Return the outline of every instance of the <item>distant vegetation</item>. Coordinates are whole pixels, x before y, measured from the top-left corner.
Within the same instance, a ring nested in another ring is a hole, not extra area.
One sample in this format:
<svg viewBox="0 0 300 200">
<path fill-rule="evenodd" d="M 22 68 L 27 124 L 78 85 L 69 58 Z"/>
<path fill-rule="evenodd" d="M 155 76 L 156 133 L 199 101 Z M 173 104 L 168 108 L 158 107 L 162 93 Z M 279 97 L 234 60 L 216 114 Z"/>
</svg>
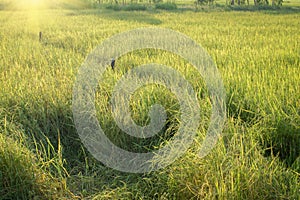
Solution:
<svg viewBox="0 0 300 200">
<path fill-rule="evenodd" d="M 168 8 L 167 10 L 175 9 L 174 8 L 175 5 L 193 5 L 197 6 L 206 5 L 213 5 L 217 3 L 219 4 L 220 3 L 215 1 L 217 0 L 205 0 L 185 1 L 179 1 L 173 0 L 169 1 L 157 0 L 142 0 L 136 1 L 138 0 L 133 0 L 129 1 L 125 0 L 119 1 L 121 0 L 93 0 L 92 3 L 100 5 L 102 4 L 119 5 L 119 6 L 123 5 L 129 5 L 134 4 L 132 5 L 141 4 L 146 5 L 151 8 L 152 4 L 156 6 L 154 7 L 161 6 L 164 8 Z M 271 7 L 278 6 L 282 6 L 283 2 L 283 0 L 270 0 L 272 1 L 266 0 L 253 0 L 251 3 L 250 0 L 227 0 L 224 2 L 222 2 L 222 4 L 229 5 L 236 5 L 241 6 L 248 5 L 253 5 L 257 7 L 262 6 L 273 6 Z"/>
<path fill-rule="evenodd" d="M 57 1 L 51 4 L 47 0 L 41 8 L 32 2 L 31 7 L 1 0 L 0 6 L 0 199 L 174 199 L 248 199 L 252 200 L 277 199 L 299 199 L 300 187 L 300 58 L 299 1 L 290 2 L 290 6 L 283 5 L 282 9 L 253 9 L 243 5 L 225 6 L 225 2 L 217 7 L 197 6 L 199 12 L 195 12 L 195 4 L 156 2 L 119 2 L 117 6 L 123 7 L 117 12 L 113 11 L 117 3 L 100 1 L 105 5 L 98 7 L 87 1 Z M 146 125 L 149 121 L 148 111 L 151 105 L 158 103 L 165 107 L 168 115 L 167 123 L 158 136 L 149 140 L 140 140 L 126 135 L 115 123 L 111 113 L 110 98 L 115 83 L 131 69 L 145 63 L 157 63 L 167 65 L 177 70 L 188 80 L 195 90 L 201 110 L 201 122 L 192 146 L 183 156 L 166 168 L 158 171 L 144 174 L 134 174 L 124 173 L 108 168 L 93 158 L 82 144 L 75 129 L 72 112 L 72 89 L 79 68 L 90 52 L 103 41 L 114 34 L 131 29 L 155 26 L 173 29 L 189 36 L 209 52 L 215 62 L 222 76 L 226 91 L 227 119 L 223 133 L 217 145 L 209 155 L 201 159 L 197 155 L 207 129 L 210 119 L 211 103 L 209 94 L 201 76 L 190 63 L 178 56 L 165 51 L 148 49 L 129 53 L 117 59 L 114 71 L 107 69 L 96 93 L 96 106 L 98 120 L 108 137 L 116 144 L 125 149 L 136 152 L 141 152 L 162 147 L 176 132 L 180 123 L 180 110 L 175 96 L 167 89 L 158 85 L 150 85 L 142 88 L 135 92 L 131 99 L 132 118 L 140 125 Z M 176 5 L 178 9 L 170 11 L 161 11 L 165 5 Z M 136 6 L 133 12 L 132 5 Z"/>
</svg>

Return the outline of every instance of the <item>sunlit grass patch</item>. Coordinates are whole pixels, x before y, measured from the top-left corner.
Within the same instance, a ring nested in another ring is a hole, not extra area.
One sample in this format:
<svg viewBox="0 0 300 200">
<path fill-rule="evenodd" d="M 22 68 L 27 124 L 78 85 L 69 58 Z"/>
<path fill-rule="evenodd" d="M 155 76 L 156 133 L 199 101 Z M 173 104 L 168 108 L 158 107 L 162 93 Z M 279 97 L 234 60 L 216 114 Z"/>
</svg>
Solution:
<svg viewBox="0 0 300 200">
<path fill-rule="evenodd" d="M 0 198 L 13 198 L 16 193 L 20 199 L 40 198 L 49 199 L 64 198 L 70 189 L 74 195 L 66 196 L 74 199 L 76 195 L 83 198 L 108 199 L 285 199 L 297 199 L 299 192 L 299 121 L 300 117 L 299 74 L 299 14 L 294 12 L 287 13 L 254 11 L 250 12 L 238 11 L 222 12 L 214 11 L 205 13 L 188 11 L 184 12 L 151 12 L 147 11 L 125 12 L 112 12 L 105 9 L 93 10 L 80 10 L 69 7 L 68 10 L 0 11 L 0 110 Z M 148 49 L 129 53 L 117 59 L 114 72 L 109 65 L 96 92 L 96 101 L 97 117 L 106 134 L 119 146 L 132 151 L 146 151 L 157 149 L 166 144 L 177 130 L 180 123 L 180 114 L 176 97 L 165 87 L 153 84 L 141 88 L 132 95 L 130 103 L 131 116 L 138 125 L 147 125 L 150 119 L 148 113 L 153 103 L 160 103 L 166 108 L 168 116 L 167 123 L 156 140 L 139 140 L 130 137 L 120 130 L 112 118 L 110 100 L 114 86 L 119 79 L 130 70 L 147 63 L 157 63 L 169 66 L 178 71 L 189 81 L 196 93 L 201 111 L 201 121 L 192 146 L 186 153 L 167 168 L 147 174 L 131 174 L 119 172 L 108 168 L 93 158 L 80 141 L 74 125 L 72 111 L 72 88 L 78 69 L 90 51 L 107 38 L 117 33 L 135 28 L 153 26 L 153 25 L 172 29 L 186 34 L 206 49 L 214 60 L 222 76 L 226 90 L 227 100 L 227 120 L 223 134 L 216 147 L 207 157 L 200 159 L 197 154 L 207 130 L 211 109 L 209 94 L 200 74 L 184 59 L 165 51 Z M 39 41 L 39 32 L 43 33 Z"/>
</svg>

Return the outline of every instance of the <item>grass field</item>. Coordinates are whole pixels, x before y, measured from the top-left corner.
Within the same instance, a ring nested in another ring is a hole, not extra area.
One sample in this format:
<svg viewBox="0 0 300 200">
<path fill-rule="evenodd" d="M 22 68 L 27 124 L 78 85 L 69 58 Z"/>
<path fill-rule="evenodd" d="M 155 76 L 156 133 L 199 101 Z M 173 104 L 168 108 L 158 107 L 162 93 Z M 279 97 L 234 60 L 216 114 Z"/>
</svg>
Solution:
<svg viewBox="0 0 300 200">
<path fill-rule="evenodd" d="M 222 6 L 200 10 L 184 9 L 169 11 L 150 9 L 143 11 L 115 11 L 103 8 L 90 8 L 88 4 L 79 1 L 49 4 L 41 9 L 24 9 L 20 6 L 8 6 L 7 1 L 0 2 L 0 180 L 0 199 L 271 199 L 300 199 L 300 23 L 299 1 L 290 1 L 280 9 L 241 9 Z M 166 107 L 169 120 L 160 137 L 150 140 L 139 140 L 126 136 L 117 126 L 110 113 L 109 102 L 114 84 L 130 69 L 146 63 L 154 62 L 171 66 L 182 74 L 191 84 L 196 92 L 201 110 L 201 121 L 193 146 L 181 157 L 168 167 L 155 172 L 142 174 L 124 173 L 108 168 L 94 158 L 82 144 L 74 126 L 72 111 L 72 89 L 78 70 L 88 54 L 103 41 L 112 35 L 136 28 L 153 26 L 172 29 L 185 34 L 201 45 L 211 55 L 217 66 L 223 79 L 227 98 L 227 119 L 222 137 L 211 153 L 202 159 L 196 157 L 210 120 L 211 101 L 205 85 L 199 73 L 185 60 L 168 52 L 160 50 L 141 50 L 124 55 L 116 61 L 116 71 L 107 70 L 96 94 L 97 117 L 105 132 L 114 142 L 123 148 L 133 151 L 143 151 L 150 148 L 159 148 L 177 129 L 180 119 L 178 115 L 178 102 L 168 89 L 153 84 L 140 89 L 131 98 L 132 117 L 140 126 L 149 123 L 148 111 L 152 104 L 159 103 Z M 38 41 L 40 30 L 43 34 L 42 40 Z"/>
</svg>

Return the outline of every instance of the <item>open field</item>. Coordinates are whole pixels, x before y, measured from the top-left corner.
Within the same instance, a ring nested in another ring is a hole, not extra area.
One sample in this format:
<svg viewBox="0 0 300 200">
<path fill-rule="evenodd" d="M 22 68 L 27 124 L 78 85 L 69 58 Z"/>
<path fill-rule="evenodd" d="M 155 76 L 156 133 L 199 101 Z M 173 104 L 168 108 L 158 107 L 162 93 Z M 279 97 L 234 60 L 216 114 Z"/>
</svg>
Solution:
<svg viewBox="0 0 300 200">
<path fill-rule="evenodd" d="M 300 22 L 299 1 L 289 1 L 290 7 L 277 9 L 254 10 L 241 10 L 218 7 L 197 12 L 190 10 L 165 11 L 152 9 L 144 11 L 115 11 L 103 8 L 94 9 L 85 3 L 76 4 L 71 2 L 63 4 L 52 5 L 52 9 L 14 9 L 5 6 L 5 0 L 0 6 L 0 199 L 177 199 L 300 199 Z M 175 96 L 168 90 L 158 85 L 152 85 L 139 89 L 131 99 L 132 117 L 137 124 L 145 125 L 149 123 L 148 111 L 151 105 L 158 103 L 165 107 L 168 115 L 168 120 L 160 136 L 151 140 L 139 140 L 126 136 L 113 120 L 109 104 L 110 96 L 117 81 L 129 70 L 142 64 L 157 63 L 168 65 L 179 71 L 194 88 L 201 108 L 201 122 L 192 146 L 185 154 L 168 167 L 155 172 L 142 174 L 124 173 L 108 168 L 94 158 L 82 144 L 75 129 L 72 112 L 72 89 L 78 70 L 88 54 L 103 41 L 114 34 L 137 28 L 154 26 L 167 28 L 184 33 L 206 49 L 215 62 L 223 79 L 226 92 L 227 118 L 222 136 L 213 151 L 201 160 L 197 154 L 205 135 L 210 118 L 211 103 L 208 92 L 200 74 L 185 60 L 168 52 L 160 50 L 144 50 L 132 52 L 117 59 L 115 71 L 107 70 L 96 94 L 96 105 L 98 121 L 108 136 L 116 144 L 125 149 L 138 152 L 161 147 L 177 130 L 180 123 L 178 103 Z M 40 30 L 43 34 L 39 41 Z"/>
</svg>

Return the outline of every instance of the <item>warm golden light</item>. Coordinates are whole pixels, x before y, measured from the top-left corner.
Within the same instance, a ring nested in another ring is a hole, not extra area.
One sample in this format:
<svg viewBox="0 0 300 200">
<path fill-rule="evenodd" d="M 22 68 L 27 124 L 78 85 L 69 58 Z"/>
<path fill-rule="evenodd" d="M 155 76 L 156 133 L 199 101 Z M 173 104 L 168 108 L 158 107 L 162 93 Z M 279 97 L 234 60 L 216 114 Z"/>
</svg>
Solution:
<svg viewBox="0 0 300 200">
<path fill-rule="evenodd" d="M 46 5 L 45 0 L 19 0 L 21 1 L 17 1 L 19 2 L 16 6 L 21 9 L 40 9 L 45 7 Z"/>
</svg>

